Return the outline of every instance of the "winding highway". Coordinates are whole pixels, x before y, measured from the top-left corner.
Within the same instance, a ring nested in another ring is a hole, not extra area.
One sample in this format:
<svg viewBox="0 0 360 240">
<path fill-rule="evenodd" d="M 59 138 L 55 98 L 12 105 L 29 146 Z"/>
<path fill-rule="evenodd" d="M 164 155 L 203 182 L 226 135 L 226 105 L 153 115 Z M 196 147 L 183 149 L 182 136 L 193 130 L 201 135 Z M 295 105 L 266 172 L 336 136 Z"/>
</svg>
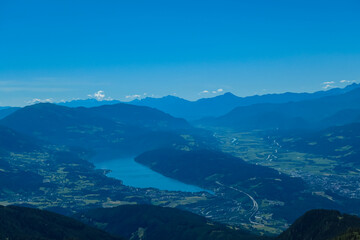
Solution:
<svg viewBox="0 0 360 240">
<path fill-rule="evenodd" d="M 223 187 L 228 188 L 241 193 L 246 195 L 246 196 L 250 198 L 253 204 L 253 208 L 248 211 L 252 212 L 250 216 L 249 217 L 249 222 L 252 224 L 260 224 L 258 223 L 253 221 L 252 219 L 258 211 L 259 207 L 258 204 L 254 198 L 249 194 L 243 191 L 230 186 L 227 186 L 223 184 L 218 181 L 216 181 L 216 185 L 217 184 Z"/>
</svg>

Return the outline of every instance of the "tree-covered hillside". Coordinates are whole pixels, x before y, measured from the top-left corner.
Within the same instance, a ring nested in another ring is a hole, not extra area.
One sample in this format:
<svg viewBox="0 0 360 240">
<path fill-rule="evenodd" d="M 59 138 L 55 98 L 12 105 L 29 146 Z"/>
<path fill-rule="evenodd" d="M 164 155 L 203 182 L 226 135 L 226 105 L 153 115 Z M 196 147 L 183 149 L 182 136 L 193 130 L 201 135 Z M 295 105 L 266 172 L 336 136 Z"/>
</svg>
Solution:
<svg viewBox="0 0 360 240">
<path fill-rule="evenodd" d="M 295 221 L 292 225 L 277 238 L 279 240 L 328 240 L 332 239 L 343 240 L 350 240 L 349 236 L 356 236 L 355 231 L 349 229 L 360 228 L 360 219 L 359 217 L 346 214 L 341 214 L 340 212 L 332 210 L 313 210 L 306 213 L 301 217 Z"/>
<path fill-rule="evenodd" d="M 29 106 L 21 109 L 8 116 L 0 121 L 1 125 L 11 128 L 19 132 L 50 143 L 63 145 L 80 147 L 92 150 L 96 152 L 109 150 L 116 151 L 117 155 L 131 155 L 138 154 L 146 150 L 154 149 L 160 147 L 166 146 L 186 144 L 185 139 L 176 132 L 183 128 L 186 133 L 191 128 L 185 120 L 174 118 L 158 110 L 146 107 L 134 106 L 126 104 L 107 105 L 94 108 L 71 108 L 45 103 Z"/>
<path fill-rule="evenodd" d="M 113 236 L 101 230 L 86 225 L 72 218 L 67 217 L 47 211 L 23 207 L 13 206 L 0 206 L 0 239 L 3 240 L 7 239 L 12 240 L 89 240 L 119 240 L 123 238 Z"/>
<path fill-rule="evenodd" d="M 133 240 L 138 240 L 142 239 L 151 240 L 238 240 L 245 240 L 268 239 L 268 238 L 257 236 L 247 231 L 239 229 L 235 230 L 220 224 L 211 221 L 205 218 L 192 213 L 172 208 L 167 208 L 149 205 L 126 205 L 118 207 L 105 209 L 95 209 L 76 215 L 77 218 L 85 223 L 98 227 L 110 233 L 127 237 Z"/>
</svg>

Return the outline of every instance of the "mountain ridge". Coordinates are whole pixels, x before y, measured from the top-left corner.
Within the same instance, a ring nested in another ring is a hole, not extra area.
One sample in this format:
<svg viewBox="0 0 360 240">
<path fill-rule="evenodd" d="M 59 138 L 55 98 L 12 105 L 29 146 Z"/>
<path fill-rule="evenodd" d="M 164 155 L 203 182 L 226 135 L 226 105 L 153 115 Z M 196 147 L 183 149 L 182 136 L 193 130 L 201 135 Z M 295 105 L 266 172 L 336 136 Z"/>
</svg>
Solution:
<svg viewBox="0 0 360 240">
<path fill-rule="evenodd" d="M 278 103 L 295 102 L 319 98 L 327 96 L 336 95 L 348 92 L 352 90 L 360 87 L 360 84 L 354 83 L 342 88 L 333 88 L 328 90 L 324 90 L 311 93 L 302 92 L 298 93 L 290 92 L 256 95 L 244 97 L 239 97 L 230 92 L 225 93 L 214 97 L 203 98 L 193 101 L 187 100 L 176 96 L 170 95 L 158 98 L 148 97 L 141 99 L 136 99 L 126 103 L 135 105 L 152 107 L 170 114 L 176 117 L 184 118 L 191 121 L 200 119 L 206 117 L 218 117 L 227 113 L 236 107 L 241 106 L 245 106 L 262 103 Z M 70 107 L 91 107 L 121 103 L 121 100 L 103 100 L 99 101 L 95 99 L 91 99 L 79 100 L 75 100 L 67 102 L 57 103 L 57 104 Z"/>
<path fill-rule="evenodd" d="M 173 117 L 156 109 L 120 103 L 115 105 L 108 105 L 92 108 L 71 108 L 48 103 L 43 103 L 25 107 L 20 109 L 1 120 L 0 124 L 32 137 L 55 144 L 89 148 L 102 150 L 106 148 L 116 149 L 119 153 L 130 154 L 135 154 L 145 149 L 151 149 L 156 147 L 176 143 L 174 142 L 183 143 L 186 141 L 175 131 L 182 129 L 188 130 L 192 127 L 184 120 Z"/>
<path fill-rule="evenodd" d="M 239 97 L 230 92 L 210 98 L 202 98 L 195 101 L 190 101 L 178 98 L 176 102 L 169 104 L 166 103 L 166 98 L 147 98 L 140 100 L 135 100 L 129 103 L 137 105 L 143 105 L 157 108 L 177 117 L 181 117 L 191 121 L 200 119 L 206 117 L 218 117 L 227 113 L 239 106 L 247 106 L 262 103 L 281 103 L 302 101 L 306 100 L 319 98 L 327 96 L 336 95 L 348 92 L 352 90 L 360 87 L 360 84 L 354 83 L 343 88 L 335 88 L 325 91 L 320 91 L 312 93 L 293 93 L 289 92 L 274 94 L 257 95 L 245 97 Z"/>
<path fill-rule="evenodd" d="M 315 99 L 296 102 L 280 103 L 265 103 L 246 106 L 236 108 L 221 117 L 205 119 L 196 122 L 203 125 L 228 127 L 236 129 L 248 130 L 273 128 L 297 128 L 326 127 L 322 121 L 323 120 L 331 117 L 346 109 L 355 109 L 360 110 L 360 88 L 356 88 L 351 91 L 337 95 L 328 96 Z M 352 120 L 341 119 L 340 123 L 350 121 Z M 336 120 L 332 119 L 332 124 L 338 124 Z"/>
</svg>

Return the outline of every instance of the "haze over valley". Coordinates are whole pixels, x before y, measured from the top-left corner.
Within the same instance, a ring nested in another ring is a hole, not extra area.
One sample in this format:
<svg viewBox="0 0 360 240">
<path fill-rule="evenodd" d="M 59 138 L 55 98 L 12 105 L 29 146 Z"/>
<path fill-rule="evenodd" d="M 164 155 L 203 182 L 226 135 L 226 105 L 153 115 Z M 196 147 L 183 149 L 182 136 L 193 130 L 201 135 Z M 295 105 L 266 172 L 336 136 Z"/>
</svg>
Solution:
<svg viewBox="0 0 360 240">
<path fill-rule="evenodd" d="M 204 99 L 186 104 L 203 104 L 202 109 L 212 108 L 214 112 L 236 99 L 238 106 L 221 116 L 205 116 L 197 120 L 177 118 L 152 106 L 143 106 L 151 100 L 166 103 L 168 108 L 180 110 L 179 101 L 167 102 L 168 97 L 157 99 L 145 99 L 135 104 L 91 100 L 81 102 L 95 105 L 68 107 L 61 104 L 41 103 L 6 111 L 1 120 L 1 200 L 2 205 L 16 205 L 44 209 L 71 216 L 93 209 L 145 204 L 186 210 L 215 222 L 247 231 L 255 237 L 262 235 L 272 237 L 284 231 L 299 217 L 307 211 L 318 208 L 335 209 L 351 214 L 359 215 L 360 198 L 357 130 L 360 123 L 359 85 L 353 84 L 345 88 L 306 94 L 287 94 L 256 96 L 256 103 L 246 98 L 239 98 L 229 93 L 217 97 Z M 197 109 L 197 105 L 187 107 Z M 349 111 L 353 114 L 342 114 Z"/>
<path fill-rule="evenodd" d="M 360 34 L 359 2 L 354 0 L 338 1 L 228 1 L 89 1 L 3 0 L 0 6 L 0 240 L 86 240 L 90 239 L 147 240 L 360 240 Z"/>
</svg>

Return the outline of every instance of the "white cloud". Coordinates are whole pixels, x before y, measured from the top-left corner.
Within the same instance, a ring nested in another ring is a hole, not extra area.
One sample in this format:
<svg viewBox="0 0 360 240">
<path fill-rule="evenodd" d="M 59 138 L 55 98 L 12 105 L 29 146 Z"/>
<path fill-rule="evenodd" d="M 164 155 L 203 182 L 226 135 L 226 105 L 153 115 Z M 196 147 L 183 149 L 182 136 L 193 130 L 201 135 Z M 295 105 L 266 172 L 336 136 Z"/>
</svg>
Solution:
<svg viewBox="0 0 360 240">
<path fill-rule="evenodd" d="M 128 95 L 124 97 L 130 101 L 136 99 L 141 99 L 146 98 L 150 96 L 151 97 L 155 97 L 155 95 L 153 94 L 144 93 L 142 94 L 138 94 Z"/>
<path fill-rule="evenodd" d="M 354 83 L 357 81 L 355 80 L 340 80 L 340 83 Z"/>
<path fill-rule="evenodd" d="M 210 92 L 208 90 L 204 90 L 199 93 L 197 94 L 199 95 L 208 94 Z"/>
<path fill-rule="evenodd" d="M 224 91 L 224 90 L 220 88 L 216 90 L 210 90 L 212 91 L 206 90 L 204 90 L 199 93 L 199 95 L 204 94 L 212 93 L 213 94 L 219 93 Z"/>
<path fill-rule="evenodd" d="M 98 99 L 102 99 L 105 98 L 105 95 L 103 91 L 99 91 L 93 95 Z"/>
<path fill-rule="evenodd" d="M 101 90 L 98 91 L 93 94 L 89 94 L 88 97 L 95 99 L 99 101 L 101 101 L 105 100 L 110 101 L 114 99 L 110 97 L 106 97 L 105 92 Z"/>
<path fill-rule="evenodd" d="M 94 98 L 99 101 L 100 101 L 104 100 L 105 96 L 105 95 L 104 91 L 100 90 L 99 91 L 94 93 L 95 94 L 89 94 L 88 97 L 93 98 Z"/>
<path fill-rule="evenodd" d="M 135 94 L 133 95 L 128 95 L 124 98 L 131 100 L 136 99 L 141 99 L 141 95 Z"/>
<path fill-rule="evenodd" d="M 330 88 L 334 88 L 337 86 L 332 85 L 336 83 L 333 81 L 326 81 L 321 84 L 325 85 L 323 87 L 324 90 L 332 89 Z"/>
<path fill-rule="evenodd" d="M 326 81 L 321 84 L 325 85 L 323 87 L 324 90 L 325 88 L 325 90 L 337 87 L 340 87 L 333 84 L 335 84 L 335 81 Z M 345 84 L 348 85 L 346 84 L 356 83 L 356 81 L 354 80 L 341 80 L 336 83 Z"/>
<path fill-rule="evenodd" d="M 330 85 L 336 83 L 333 81 L 327 81 L 322 83 L 324 85 Z"/>
<path fill-rule="evenodd" d="M 329 89 L 336 87 L 329 84 L 326 85 L 322 88 L 326 90 Z"/>
<path fill-rule="evenodd" d="M 45 99 L 41 99 L 35 98 L 31 100 L 26 102 L 27 104 L 31 105 L 39 103 L 53 103 L 53 99 L 51 98 Z"/>
</svg>

